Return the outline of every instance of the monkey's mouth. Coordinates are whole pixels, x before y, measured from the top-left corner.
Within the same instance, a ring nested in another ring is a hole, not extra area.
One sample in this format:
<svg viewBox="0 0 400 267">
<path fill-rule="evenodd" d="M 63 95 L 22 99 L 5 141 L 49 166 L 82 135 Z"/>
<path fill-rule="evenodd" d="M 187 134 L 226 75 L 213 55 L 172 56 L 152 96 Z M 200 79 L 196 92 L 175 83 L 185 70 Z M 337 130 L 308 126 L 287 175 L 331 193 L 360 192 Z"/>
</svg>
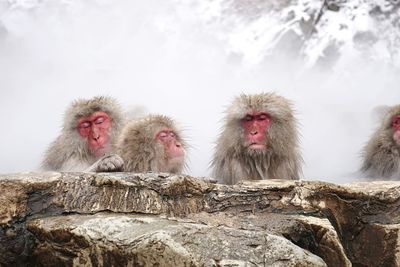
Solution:
<svg viewBox="0 0 400 267">
<path fill-rule="evenodd" d="M 262 144 L 254 142 L 252 143 L 250 143 L 248 147 L 249 149 L 260 150 L 264 150 L 266 149 L 266 145 L 261 143 Z"/>
</svg>

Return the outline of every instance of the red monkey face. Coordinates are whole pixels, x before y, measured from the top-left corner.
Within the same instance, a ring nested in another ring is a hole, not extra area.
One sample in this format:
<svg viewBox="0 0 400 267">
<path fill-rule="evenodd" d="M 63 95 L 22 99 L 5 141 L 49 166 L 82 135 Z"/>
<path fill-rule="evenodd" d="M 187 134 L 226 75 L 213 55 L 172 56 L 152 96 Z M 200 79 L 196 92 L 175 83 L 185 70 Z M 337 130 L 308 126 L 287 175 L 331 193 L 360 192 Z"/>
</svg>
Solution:
<svg viewBox="0 0 400 267">
<path fill-rule="evenodd" d="M 398 115 L 394 117 L 392 121 L 392 127 L 394 130 L 393 138 L 396 143 L 400 146 L 400 115 Z"/>
<path fill-rule="evenodd" d="M 271 119 L 269 115 L 265 113 L 254 113 L 248 114 L 241 120 L 242 127 L 243 125 L 244 131 L 245 143 L 248 148 L 256 150 L 264 150 L 267 148 L 266 139 L 266 134 L 269 127 L 271 123 Z"/>
<path fill-rule="evenodd" d="M 178 158 L 182 158 L 185 154 L 185 152 L 183 148 L 181 143 L 177 140 L 176 135 L 171 129 L 163 129 L 157 133 L 156 138 L 164 147 L 164 149 L 165 153 L 168 158 L 169 159 Z"/>
<path fill-rule="evenodd" d="M 77 128 L 79 133 L 82 138 L 86 139 L 88 145 L 90 150 L 96 157 L 103 156 L 105 153 L 110 152 L 110 136 L 111 124 L 110 117 L 104 112 L 96 112 L 91 115 L 87 117 L 83 117 L 78 120 L 78 124 Z"/>
</svg>

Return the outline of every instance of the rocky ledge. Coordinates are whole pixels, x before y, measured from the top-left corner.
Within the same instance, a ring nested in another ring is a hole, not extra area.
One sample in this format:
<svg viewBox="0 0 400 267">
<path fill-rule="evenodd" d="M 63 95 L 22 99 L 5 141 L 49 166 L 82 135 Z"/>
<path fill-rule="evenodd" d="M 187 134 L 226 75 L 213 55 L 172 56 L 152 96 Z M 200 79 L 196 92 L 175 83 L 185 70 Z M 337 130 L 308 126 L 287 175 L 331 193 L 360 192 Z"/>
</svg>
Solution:
<svg viewBox="0 0 400 267">
<path fill-rule="evenodd" d="M 232 186 L 207 183 L 201 179 L 183 175 L 119 173 L 110 174 L 78 173 L 23 173 L 0 176 L 0 266 L 260 266 L 400 266 L 399 234 L 400 182 L 370 182 L 341 185 L 315 181 L 298 181 L 270 180 L 244 183 Z"/>
</svg>

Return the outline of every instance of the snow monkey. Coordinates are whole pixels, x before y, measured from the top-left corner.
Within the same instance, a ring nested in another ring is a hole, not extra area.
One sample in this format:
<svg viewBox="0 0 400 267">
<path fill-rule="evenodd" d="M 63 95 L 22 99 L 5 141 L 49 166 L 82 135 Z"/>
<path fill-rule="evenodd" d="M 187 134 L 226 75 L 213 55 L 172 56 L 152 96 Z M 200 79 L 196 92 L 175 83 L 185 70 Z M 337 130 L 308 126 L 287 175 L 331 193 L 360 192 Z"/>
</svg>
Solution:
<svg viewBox="0 0 400 267">
<path fill-rule="evenodd" d="M 129 121 L 122 131 L 117 143 L 117 154 L 124 160 L 124 171 L 141 172 L 153 171 L 158 172 L 181 173 L 185 166 L 185 156 L 187 146 L 176 126 L 173 120 L 168 117 L 160 115 L 149 115 L 141 119 Z"/>
<path fill-rule="evenodd" d="M 400 105 L 396 105 L 388 109 L 384 117 L 381 126 L 376 131 L 366 145 L 363 152 L 363 163 L 361 171 L 366 174 L 371 178 L 395 179 L 400 180 Z"/>
<path fill-rule="evenodd" d="M 224 128 L 218 139 L 213 159 L 211 165 L 213 168 L 213 177 L 222 183 L 229 184 L 234 184 L 242 180 L 281 179 L 298 180 L 301 173 L 301 168 L 302 158 L 299 151 L 297 127 L 290 102 L 286 99 L 273 93 L 260 93 L 262 94 L 248 95 L 243 94 L 235 98 L 233 102 L 226 111 L 225 124 Z"/>
<path fill-rule="evenodd" d="M 109 161 L 103 158 L 104 155 L 112 152 L 113 144 L 123 125 L 123 116 L 119 105 L 115 99 L 108 97 L 101 96 L 90 99 L 79 99 L 73 102 L 66 111 L 63 126 L 61 133 L 56 139 L 48 148 L 43 159 L 42 166 L 43 170 L 66 171 L 97 171 L 97 161 L 101 159 L 103 164 L 113 165 L 114 158 Z M 117 165 L 121 165 L 121 162 L 116 162 Z"/>
</svg>

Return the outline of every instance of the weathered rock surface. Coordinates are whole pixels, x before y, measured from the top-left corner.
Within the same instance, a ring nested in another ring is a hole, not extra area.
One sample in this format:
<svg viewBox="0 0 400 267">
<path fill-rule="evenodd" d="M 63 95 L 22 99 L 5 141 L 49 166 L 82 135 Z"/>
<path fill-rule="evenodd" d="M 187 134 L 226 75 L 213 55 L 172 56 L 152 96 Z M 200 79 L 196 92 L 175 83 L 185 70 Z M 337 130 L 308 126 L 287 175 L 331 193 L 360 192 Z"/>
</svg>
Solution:
<svg viewBox="0 0 400 267">
<path fill-rule="evenodd" d="M 322 259 L 295 245 L 285 238 L 271 234 L 265 231 L 232 228 L 224 226 L 212 226 L 188 221 L 172 220 L 155 216 L 131 215 L 99 214 L 95 215 L 73 215 L 33 220 L 27 226 L 41 242 L 35 251 L 35 258 L 39 265 L 53 266 L 66 265 L 141 266 L 223 266 L 232 264 L 242 266 L 326 266 Z M 54 251 L 58 251 L 56 257 L 49 257 Z"/>
<path fill-rule="evenodd" d="M 0 176 L 0 266 L 7 266 L 176 266 L 326 266 L 399 266 L 399 210 L 400 182 L 375 182 L 355 183 L 341 186 L 317 181 L 294 181 L 274 180 L 245 183 L 233 186 L 211 184 L 189 176 L 170 176 L 166 174 L 151 174 L 118 173 L 110 174 L 76 173 L 23 173 Z"/>
</svg>

